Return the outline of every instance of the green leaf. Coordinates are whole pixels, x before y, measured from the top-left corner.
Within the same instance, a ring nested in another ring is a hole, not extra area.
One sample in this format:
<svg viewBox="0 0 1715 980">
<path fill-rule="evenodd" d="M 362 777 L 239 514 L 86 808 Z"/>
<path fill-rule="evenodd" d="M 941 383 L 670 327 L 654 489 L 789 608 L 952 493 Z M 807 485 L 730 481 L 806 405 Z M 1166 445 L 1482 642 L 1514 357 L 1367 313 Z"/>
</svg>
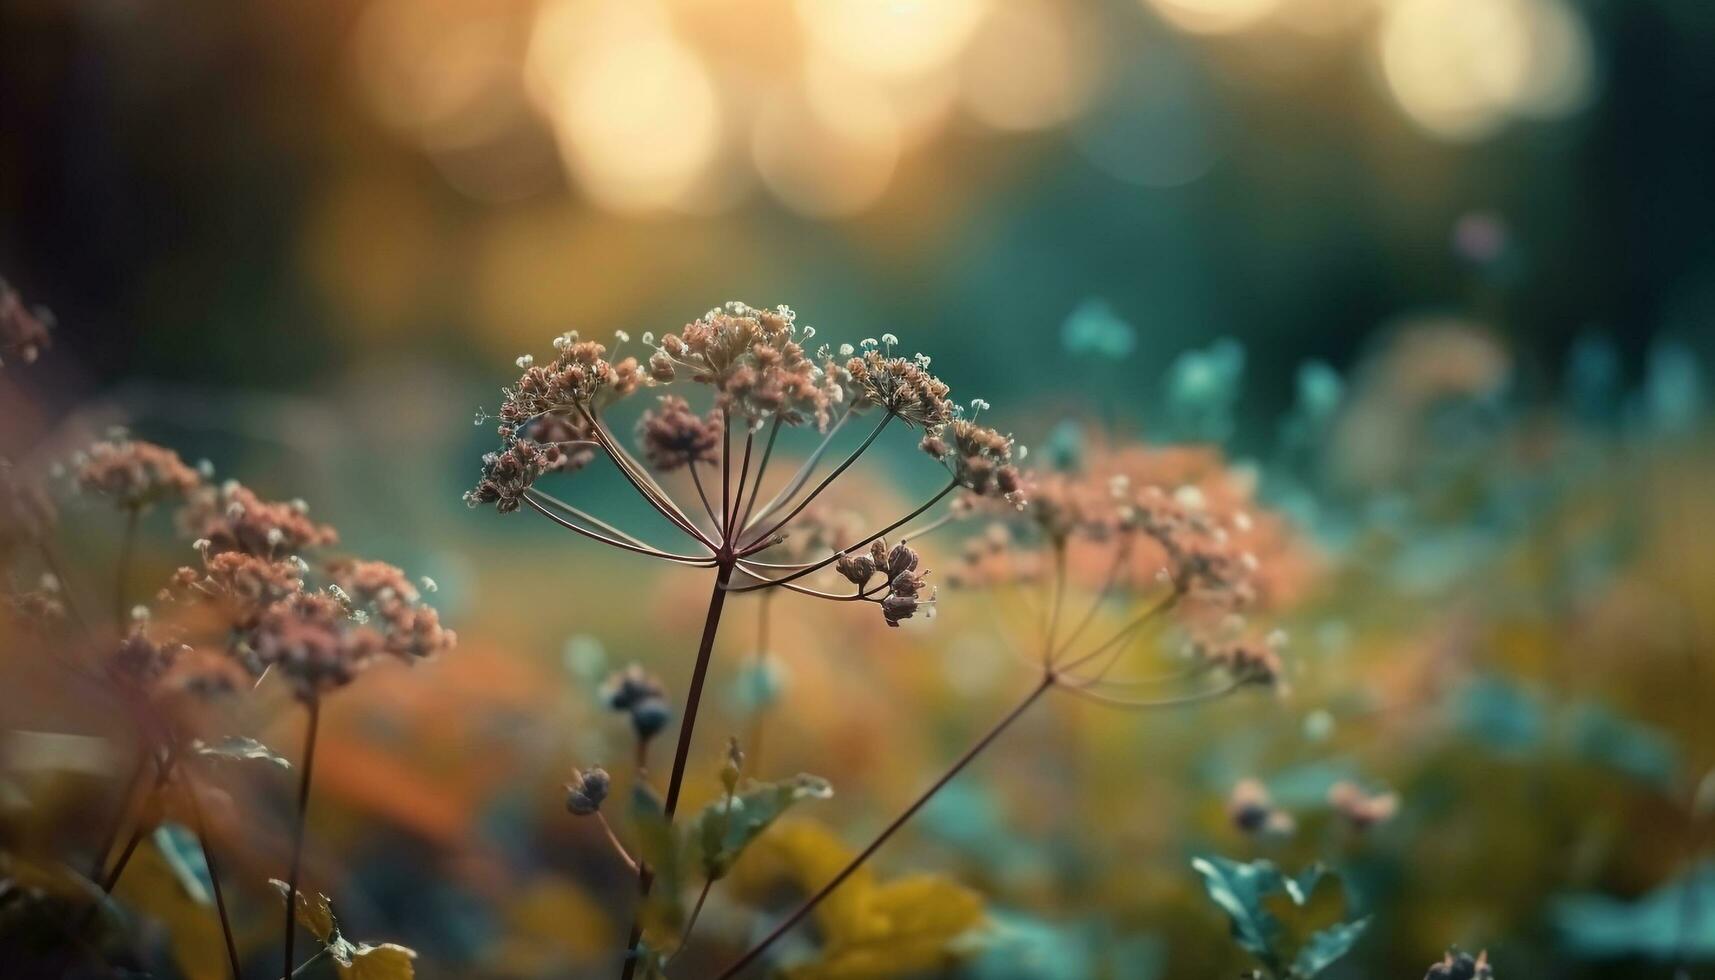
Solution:
<svg viewBox="0 0 1715 980">
<path fill-rule="evenodd" d="M 684 922 L 684 911 L 681 893 L 683 878 L 681 838 L 667 818 L 660 798 L 646 782 L 640 781 L 633 788 L 629 813 L 638 841 L 639 857 L 651 870 L 654 876 L 654 884 L 642 910 L 642 918 L 647 936 L 677 936 Z"/>
<path fill-rule="evenodd" d="M 291 768 L 290 762 L 256 739 L 239 736 L 228 736 L 211 745 L 198 740 L 192 743 L 193 750 L 199 755 L 233 760 L 263 760 L 287 769 Z"/>
<path fill-rule="evenodd" d="M 200 841 L 192 831 L 176 823 L 163 823 L 155 828 L 152 838 L 154 845 L 189 898 L 197 904 L 206 906 L 212 904 L 212 881 Z"/>
<path fill-rule="evenodd" d="M 1295 904 L 1301 906 L 1306 905 L 1316 886 L 1328 872 L 1327 866 L 1315 861 L 1296 876 L 1283 876 L 1282 885 Z"/>
<path fill-rule="evenodd" d="M 1292 976 L 1306 979 L 1315 977 L 1330 965 L 1348 953 L 1365 932 L 1371 920 L 1367 917 L 1354 921 L 1336 924 L 1312 934 L 1299 950 L 1292 966 Z"/>
<path fill-rule="evenodd" d="M 1265 896 L 1283 887 L 1282 875 L 1271 862 L 1265 861 L 1244 864 L 1216 856 L 1194 859 L 1191 866 L 1204 877 L 1207 894 L 1229 917 L 1233 937 L 1239 946 L 1256 957 L 1273 973 L 1279 973 L 1280 958 L 1273 945 L 1280 930 L 1279 921 L 1262 905 Z"/>
<path fill-rule="evenodd" d="M 745 849 L 785 812 L 802 799 L 830 799 L 833 790 L 827 780 L 808 774 L 801 774 L 791 779 L 768 783 L 753 783 L 740 793 L 711 803 L 700 812 L 691 825 L 690 838 L 698 842 L 703 869 L 710 879 L 719 879 L 727 873 Z"/>
</svg>

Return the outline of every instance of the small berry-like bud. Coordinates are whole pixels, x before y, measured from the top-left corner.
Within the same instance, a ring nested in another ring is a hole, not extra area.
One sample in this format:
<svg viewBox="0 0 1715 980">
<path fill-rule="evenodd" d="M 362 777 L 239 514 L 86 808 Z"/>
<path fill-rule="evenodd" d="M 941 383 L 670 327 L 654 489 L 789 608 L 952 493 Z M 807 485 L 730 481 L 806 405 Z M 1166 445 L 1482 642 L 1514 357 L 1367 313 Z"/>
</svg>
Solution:
<svg viewBox="0 0 1715 980">
<path fill-rule="evenodd" d="M 566 784 L 566 805 L 569 812 L 579 816 L 590 816 L 599 811 L 609 792 L 611 781 L 609 774 L 602 767 L 596 766 L 586 770 L 574 770 L 572 781 Z"/>
</svg>

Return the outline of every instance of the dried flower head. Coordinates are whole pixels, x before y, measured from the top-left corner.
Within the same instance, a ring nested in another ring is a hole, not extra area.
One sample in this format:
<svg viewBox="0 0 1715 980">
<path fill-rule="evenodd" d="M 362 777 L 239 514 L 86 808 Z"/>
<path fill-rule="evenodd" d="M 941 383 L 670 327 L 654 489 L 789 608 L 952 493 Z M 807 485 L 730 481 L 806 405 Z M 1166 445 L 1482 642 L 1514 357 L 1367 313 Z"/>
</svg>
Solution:
<svg viewBox="0 0 1715 980">
<path fill-rule="evenodd" d="M 134 690 L 145 690 L 168 672 L 178 657 L 189 649 L 182 643 L 174 641 L 154 641 L 141 626 L 130 632 L 121 642 L 108 664 L 109 675 L 123 685 Z"/>
<path fill-rule="evenodd" d="M 1386 792 L 1371 794 L 1350 781 L 1339 781 L 1329 789 L 1328 799 L 1330 807 L 1354 829 L 1363 831 L 1390 820 L 1396 815 L 1399 807 L 1399 798 L 1396 793 Z"/>
<path fill-rule="evenodd" d="M 365 613 L 371 626 L 381 631 L 385 651 L 408 661 L 429 657 L 452 648 L 456 643 L 456 633 L 441 626 L 437 610 L 424 604 L 417 588 L 402 570 L 385 562 L 364 560 L 343 560 L 330 566 L 329 573 L 333 581 L 346 595 L 351 605 Z"/>
<path fill-rule="evenodd" d="M 283 502 L 264 501 L 252 491 L 232 480 L 219 487 L 202 486 L 192 495 L 181 512 L 179 522 L 183 533 L 206 542 L 210 554 L 234 551 L 266 558 L 274 558 L 298 553 L 308 548 L 333 546 L 339 539 L 332 526 L 317 523 L 309 517 L 307 505 L 303 501 Z"/>
<path fill-rule="evenodd" d="M 644 413 L 638 424 L 638 432 L 646 460 L 659 470 L 670 471 L 694 464 L 713 464 L 719 461 L 725 420 L 718 408 L 703 416 L 698 416 L 683 398 L 667 394 L 659 399 L 657 408 Z"/>
<path fill-rule="evenodd" d="M 598 342 L 581 340 L 574 331 L 555 338 L 556 357 L 545 365 L 537 365 L 529 355 L 518 360 L 523 372 L 513 387 L 503 390 L 504 397 L 499 415 L 502 422 L 512 426 L 521 426 L 545 414 L 585 415 L 635 392 L 645 379 L 635 359 L 627 357 L 613 363 L 607 357 L 607 348 Z"/>
<path fill-rule="evenodd" d="M 513 438 L 503 449 L 484 455 L 482 475 L 476 487 L 464 495 L 465 502 L 473 508 L 487 504 L 494 504 L 498 512 L 504 514 L 516 512 L 520 507 L 526 492 L 541 475 L 553 471 L 556 461 L 552 454 L 540 446 L 527 440 Z"/>
<path fill-rule="evenodd" d="M 569 812 L 579 816 L 587 816 L 596 814 L 609 794 L 611 783 L 610 775 L 598 765 L 585 770 L 574 769 L 571 780 L 566 784 L 566 806 Z"/>
<path fill-rule="evenodd" d="M 1447 950 L 1442 961 L 1431 966 L 1426 975 L 1425 980 L 1493 980 L 1493 972 L 1487 960 L 1486 950 L 1474 958 L 1456 948 Z"/>
<path fill-rule="evenodd" d="M 716 406 L 729 416 L 741 418 L 753 427 L 765 419 L 777 418 L 785 425 L 801 425 L 813 420 L 819 429 L 828 426 L 832 407 L 844 400 L 843 373 L 813 362 L 802 345 L 814 332 L 797 326 L 795 312 L 784 306 L 762 310 L 736 301 L 710 311 L 684 327 L 679 334 L 666 334 L 648 364 L 651 377 L 666 384 L 684 377 L 716 389 Z"/>
<path fill-rule="evenodd" d="M 44 307 L 27 308 L 17 290 L 0 278 L 0 369 L 11 359 L 27 364 L 35 362 L 43 351 L 51 345 L 51 330 L 54 324 L 53 315 Z"/>
<path fill-rule="evenodd" d="M 1193 657 L 1206 664 L 1224 670 L 1236 686 L 1276 687 L 1282 684 L 1282 664 L 1278 650 L 1279 644 L 1268 639 L 1259 640 L 1250 636 L 1220 636 L 1221 631 L 1211 631 L 1192 640 L 1189 645 Z"/>
<path fill-rule="evenodd" d="M 935 432 L 954 419 L 954 409 L 949 386 L 928 371 L 928 360 L 921 355 L 911 358 L 891 355 L 891 351 L 872 347 L 860 355 L 849 358 L 845 367 L 858 398 L 856 404 L 860 406 L 874 405 L 909 424 Z"/>
<path fill-rule="evenodd" d="M 95 443 L 83 455 L 74 478 L 80 491 L 110 498 L 123 508 L 140 509 L 165 500 L 184 500 L 203 486 L 201 474 L 181 460 L 176 452 L 155 444 L 133 439 L 121 439 Z"/>
<path fill-rule="evenodd" d="M 1235 827 L 1245 833 L 1255 835 L 1287 836 L 1294 832 L 1296 824 L 1291 815 L 1277 807 L 1261 780 L 1246 778 L 1235 784 L 1228 799 L 1227 812 L 1230 820 Z"/>
<path fill-rule="evenodd" d="M 367 664 L 384 649 L 383 637 L 375 630 L 356 621 L 345 603 L 329 592 L 305 592 L 276 603 L 263 612 L 252 634 L 251 643 L 258 665 L 280 669 L 302 701 L 310 701 L 350 683 Z"/>
<path fill-rule="evenodd" d="M 1023 502 L 1021 476 L 1012 464 L 1012 438 L 995 430 L 963 418 L 955 420 L 941 432 L 925 438 L 923 448 L 932 456 L 947 464 L 957 483 L 976 496 L 1005 496 L 1016 504 Z"/>
</svg>

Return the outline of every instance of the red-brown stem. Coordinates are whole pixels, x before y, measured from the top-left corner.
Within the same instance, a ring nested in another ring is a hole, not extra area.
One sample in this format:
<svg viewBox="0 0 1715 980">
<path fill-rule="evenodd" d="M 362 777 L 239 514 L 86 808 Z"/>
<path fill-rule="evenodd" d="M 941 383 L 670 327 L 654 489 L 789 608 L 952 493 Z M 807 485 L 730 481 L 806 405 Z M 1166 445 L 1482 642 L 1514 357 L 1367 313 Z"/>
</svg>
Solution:
<svg viewBox="0 0 1715 980">
<path fill-rule="evenodd" d="M 725 516 L 725 523 L 722 530 L 723 540 L 730 540 L 735 532 L 738 513 L 743 503 L 747 484 L 750 474 L 750 465 L 755 433 L 747 428 L 745 445 L 736 489 L 734 493 L 730 511 Z"/>
<path fill-rule="evenodd" d="M 775 521 L 767 530 L 758 533 L 751 539 L 753 543 L 766 540 L 778 532 L 795 517 L 800 513 L 837 479 L 847 469 L 856 462 L 875 441 L 894 416 L 888 412 L 860 445 L 784 516 Z"/>
<path fill-rule="evenodd" d="M 304 746 L 296 818 L 285 900 L 283 980 L 289 980 L 294 970 L 295 913 L 307 810 L 311 788 L 314 754 L 319 723 L 319 697 L 312 696 L 306 703 L 308 717 Z"/>
<path fill-rule="evenodd" d="M 116 886 L 141 840 L 143 833 L 143 827 L 140 823 L 133 830 L 118 858 L 113 868 L 107 874 L 102 883 L 102 889 L 105 894 L 110 894 Z"/>
<path fill-rule="evenodd" d="M 958 487 L 958 482 L 949 483 L 932 497 L 911 512 L 878 531 L 870 534 L 842 548 L 825 558 L 778 579 L 770 579 L 731 589 L 735 592 L 757 591 L 802 578 L 834 563 L 842 554 L 881 538 L 921 515 Z M 748 546 L 738 557 L 745 557 L 765 549 L 767 542 L 765 538 Z"/>
<path fill-rule="evenodd" d="M 209 875 L 213 897 L 215 902 L 231 969 L 232 980 L 241 980 L 241 965 L 232 930 L 227 905 L 224 898 L 219 868 L 200 802 L 194 777 L 190 772 L 191 767 L 187 763 L 186 772 L 186 788 L 195 825 L 195 829 Z"/>
<path fill-rule="evenodd" d="M 770 426 L 770 432 L 753 482 L 749 500 L 745 505 L 742 513 L 734 525 L 736 534 L 738 530 L 746 527 L 761 491 L 762 482 L 766 473 L 780 427 L 780 419 L 777 414 Z"/>
<path fill-rule="evenodd" d="M 697 715 L 734 563 L 731 553 L 724 546 L 721 561 L 712 592 L 690 686 L 687 693 L 672 770 L 663 807 L 665 817 L 670 825 L 674 817 L 687 764 Z M 634 976 L 637 964 L 637 953 L 642 933 L 641 917 L 634 914 L 621 976 L 626 980 Z M 639 899 L 648 897 L 654 876 L 645 864 L 639 875 Z"/>
<path fill-rule="evenodd" d="M 146 743 L 139 750 L 135 766 L 120 797 L 118 810 L 97 851 L 90 876 L 91 881 L 98 883 L 103 882 L 108 860 L 121 832 L 148 765 L 149 753 Z"/>
<path fill-rule="evenodd" d="M 753 963 L 769 948 L 824 900 L 872 856 L 883 844 L 1025 712 L 1037 699 L 1054 685 L 1056 675 L 1046 671 L 1042 678 L 1027 695 L 971 746 L 922 794 L 828 882 L 805 900 L 766 936 L 735 962 L 718 975 L 717 980 L 728 980 Z"/>
</svg>

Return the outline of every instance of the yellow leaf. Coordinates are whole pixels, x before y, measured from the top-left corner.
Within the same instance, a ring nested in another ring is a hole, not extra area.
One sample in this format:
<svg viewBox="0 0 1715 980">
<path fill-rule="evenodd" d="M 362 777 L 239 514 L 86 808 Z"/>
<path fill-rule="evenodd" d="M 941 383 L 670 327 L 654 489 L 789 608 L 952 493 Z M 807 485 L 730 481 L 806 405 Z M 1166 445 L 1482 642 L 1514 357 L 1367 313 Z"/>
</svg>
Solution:
<svg viewBox="0 0 1715 980">
<path fill-rule="evenodd" d="M 928 972 L 952 963 L 959 957 L 950 950 L 950 942 L 983 921 L 983 904 L 980 895 L 942 876 L 916 875 L 880 883 L 867 865 L 860 867 L 814 911 L 826 943 L 819 959 L 788 969 L 791 980 L 866 980 Z M 841 870 L 855 854 L 826 827 L 806 820 L 780 823 L 757 843 L 758 854 L 738 864 L 738 873 L 750 886 L 787 876 L 807 892 L 819 888 Z"/>
<path fill-rule="evenodd" d="M 414 976 L 414 960 L 417 954 L 412 950 L 396 944 L 386 943 L 373 946 L 365 943 L 357 946 L 351 957 L 351 966 L 336 963 L 337 971 L 342 980 L 411 980 Z"/>
<path fill-rule="evenodd" d="M 173 958 L 179 969 L 190 980 L 220 980 L 230 972 L 219 922 L 214 909 L 196 902 L 188 896 L 166 860 L 155 847 L 153 840 L 146 840 L 135 852 L 115 891 L 116 897 L 124 904 L 161 923 L 169 937 Z"/>
<path fill-rule="evenodd" d="M 296 896 L 295 916 L 299 924 L 314 935 L 324 944 L 329 943 L 336 932 L 337 922 L 330 900 L 327 896 L 318 893 L 313 901 L 300 890 Z M 270 879 L 270 883 L 276 887 L 283 896 L 288 892 L 288 883 L 275 879 Z"/>
</svg>

